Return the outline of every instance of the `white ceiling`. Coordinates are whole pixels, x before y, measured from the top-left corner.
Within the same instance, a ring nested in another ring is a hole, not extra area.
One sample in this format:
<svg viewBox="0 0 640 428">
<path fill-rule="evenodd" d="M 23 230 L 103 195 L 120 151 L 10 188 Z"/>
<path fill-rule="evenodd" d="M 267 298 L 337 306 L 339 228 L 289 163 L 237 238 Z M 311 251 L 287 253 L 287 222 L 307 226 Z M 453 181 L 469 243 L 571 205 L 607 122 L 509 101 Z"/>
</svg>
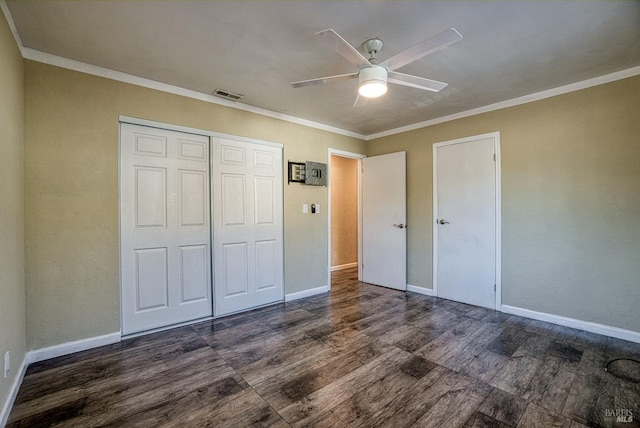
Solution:
<svg viewBox="0 0 640 428">
<path fill-rule="evenodd" d="M 473 109 L 622 70 L 640 66 L 640 1 L 506 1 L 502 2 L 360 1 L 43 1 L 6 0 L 23 47 L 207 94 L 218 88 L 246 95 L 241 103 L 362 134 L 369 135 Z M 389 84 L 389 93 L 361 108 L 352 108 L 357 90 L 357 79 L 320 86 L 292 89 L 289 82 L 356 71 L 352 65 L 313 36 L 318 31 L 331 27 L 359 50 L 366 39 L 379 36 L 385 43 L 378 57 L 383 60 L 452 26 L 465 37 L 460 42 L 397 70 L 449 83 L 439 94 Z"/>
</svg>

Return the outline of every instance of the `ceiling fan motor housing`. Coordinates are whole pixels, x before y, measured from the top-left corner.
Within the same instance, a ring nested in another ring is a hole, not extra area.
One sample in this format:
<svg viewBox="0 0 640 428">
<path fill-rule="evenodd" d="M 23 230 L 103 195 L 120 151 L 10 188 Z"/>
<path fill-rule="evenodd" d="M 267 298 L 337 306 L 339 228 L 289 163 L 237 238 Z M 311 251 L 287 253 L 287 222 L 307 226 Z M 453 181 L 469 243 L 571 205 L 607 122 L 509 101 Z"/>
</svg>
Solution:
<svg viewBox="0 0 640 428">
<path fill-rule="evenodd" d="M 360 70 L 359 75 L 359 91 L 360 95 L 371 98 L 383 95 L 387 90 L 387 69 L 378 65 L 373 65 L 370 67 L 366 67 Z"/>
</svg>

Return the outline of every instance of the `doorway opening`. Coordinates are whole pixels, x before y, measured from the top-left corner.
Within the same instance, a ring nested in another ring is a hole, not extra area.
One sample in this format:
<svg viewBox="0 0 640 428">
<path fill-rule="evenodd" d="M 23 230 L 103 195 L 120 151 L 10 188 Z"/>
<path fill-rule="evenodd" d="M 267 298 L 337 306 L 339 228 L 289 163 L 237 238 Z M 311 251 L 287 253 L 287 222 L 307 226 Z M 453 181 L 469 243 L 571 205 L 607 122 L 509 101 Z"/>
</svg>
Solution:
<svg viewBox="0 0 640 428">
<path fill-rule="evenodd" d="M 337 281 L 360 279 L 361 241 L 360 176 L 361 167 L 359 162 L 365 156 L 358 154 L 329 149 L 328 214 L 329 272 L 330 284 Z"/>
</svg>

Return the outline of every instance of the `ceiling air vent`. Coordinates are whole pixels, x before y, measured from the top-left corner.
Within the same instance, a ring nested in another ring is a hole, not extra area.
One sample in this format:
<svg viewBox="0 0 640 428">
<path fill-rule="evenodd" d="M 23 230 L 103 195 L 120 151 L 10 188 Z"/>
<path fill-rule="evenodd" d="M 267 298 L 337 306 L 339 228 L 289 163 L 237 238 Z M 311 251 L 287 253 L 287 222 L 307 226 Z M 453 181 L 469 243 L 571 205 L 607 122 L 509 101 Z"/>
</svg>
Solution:
<svg viewBox="0 0 640 428">
<path fill-rule="evenodd" d="M 233 93 L 229 91 L 222 89 L 215 89 L 212 93 L 212 95 L 232 101 L 237 101 L 244 97 L 244 95 L 240 94 Z"/>
</svg>

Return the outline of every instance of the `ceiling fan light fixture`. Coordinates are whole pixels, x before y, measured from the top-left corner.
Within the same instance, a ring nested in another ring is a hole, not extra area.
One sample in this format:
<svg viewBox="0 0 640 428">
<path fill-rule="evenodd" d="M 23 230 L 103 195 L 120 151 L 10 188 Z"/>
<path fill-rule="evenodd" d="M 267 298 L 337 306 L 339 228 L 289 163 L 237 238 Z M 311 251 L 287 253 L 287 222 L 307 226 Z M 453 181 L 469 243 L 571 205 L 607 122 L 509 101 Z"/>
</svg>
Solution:
<svg viewBox="0 0 640 428">
<path fill-rule="evenodd" d="M 373 98 L 384 95 L 387 91 L 387 70 L 381 66 L 375 65 L 361 69 L 359 73 L 359 94 L 364 97 Z"/>
</svg>

